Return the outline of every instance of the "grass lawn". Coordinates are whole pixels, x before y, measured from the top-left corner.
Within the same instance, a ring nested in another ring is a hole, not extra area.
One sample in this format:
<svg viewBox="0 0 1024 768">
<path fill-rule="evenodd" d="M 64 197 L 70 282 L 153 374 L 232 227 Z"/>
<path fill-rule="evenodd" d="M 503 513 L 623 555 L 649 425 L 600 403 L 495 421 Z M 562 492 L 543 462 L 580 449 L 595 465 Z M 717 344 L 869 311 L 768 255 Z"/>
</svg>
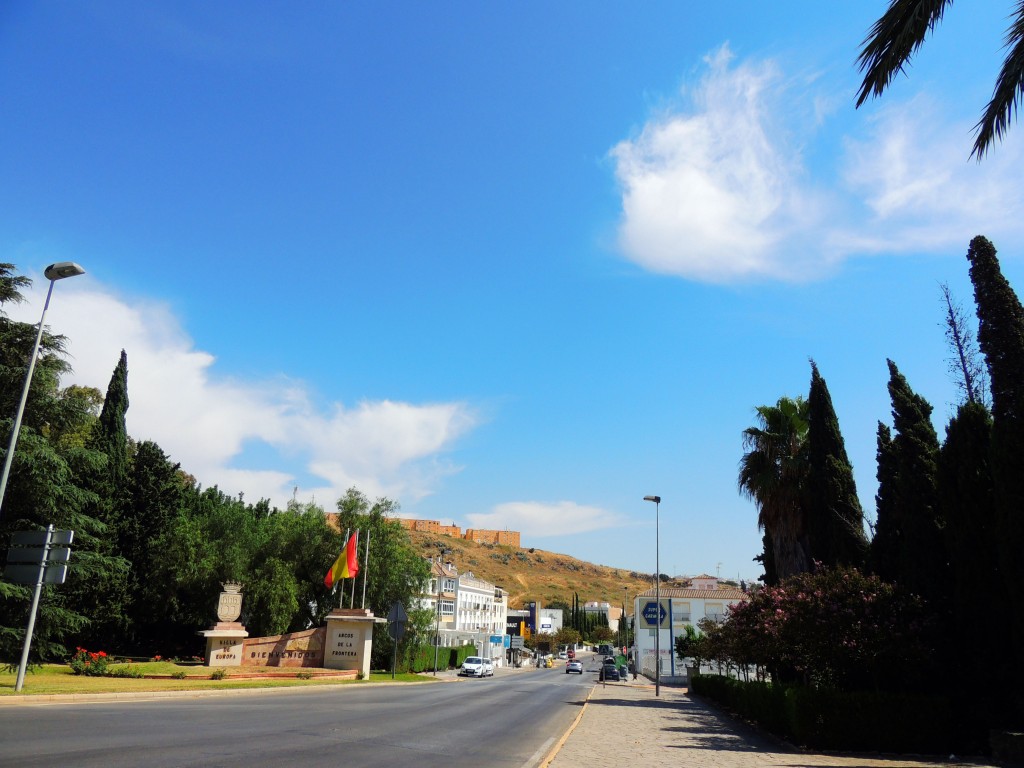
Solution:
<svg viewBox="0 0 1024 768">
<path fill-rule="evenodd" d="M 15 693 L 17 669 L 0 668 L 0 696 L 35 695 L 204 690 L 216 690 L 335 685 L 361 685 L 364 681 L 339 679 L 330 677 L 303 679 L 298 677 L 301 669 L 231 667 L 223 679 L 210 679 L 213 668 L 193 665 L 179 665 L 172 662 L 160 661 L 125 664 L 111 664 L 109 670 L 115 674 L 126 669 L 145 675 L 169 675 L 165 678 L 152 679 L 135 677 L 93 676 L 75 675 L 68 665 L 47 664 L 30 668 L 26 674 L 21 693 Z M 415 674 L 397 674 L 393 681 L 390 672 L 372 672 L 369 682 L 424 682 L 431 680 L 431 676 Z M 240 679 L 232 676 L 271 670 L 278 675 L 272 678 Z"/>
</svg>

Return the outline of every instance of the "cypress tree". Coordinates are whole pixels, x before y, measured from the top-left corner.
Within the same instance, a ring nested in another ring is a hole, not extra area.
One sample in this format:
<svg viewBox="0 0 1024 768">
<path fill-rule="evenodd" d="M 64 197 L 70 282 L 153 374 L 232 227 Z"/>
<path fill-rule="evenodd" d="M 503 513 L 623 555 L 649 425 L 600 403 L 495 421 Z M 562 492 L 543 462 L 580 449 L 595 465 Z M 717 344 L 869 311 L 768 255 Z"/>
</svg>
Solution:
<svg viewBox="0 0 1024 768">
<path fill-rule="evenodd" d="M 1018 298 L 1001 272 L 994 247 L 986 238 L 979 236 L 972 240 L 967 254 L 979 322 L 978 341 L 988 366 L 993 415 L 991 464 L 996 516 L 998 556 L 1009 597 L 1006 609 L 1013 618 L 1013 639 L 1016 648 L 1024 647 L 1024 595 L 1019 587 L 1024 581 L 1024 480 L 1024 311 Z M 1024 673 L 1014 666 L 1017 692 L 1024 684 Z M 1018 717 L 1024 721 L 1024 694 L 1018 694 Z"/>
<path fill-rule="evenodd" d="M 925 399 L 913 392 L 893 361 L 887 359 L 890 375 L 888 386 L 891 399 L 895 433 L 891 446 L 891 458 L 894 477 L 889 489 L 892 498 L 888 500 L 896 510 L 900 528 L 896 552 L 897 580 L 910 591 L 925 598 L 935 610 L 948 611 L 949 566 L 939 513 L 936 486 L 937 462 L 939 447 L 936 433 L 930 419 L 932 407 Z"/>
<path fill-rule="evenodd" d="M 127 353 L 123 350 L 112 374 L 99 418 L 95 426 L 91 445 L 106 454 L 108 459 L 107 468 L 107 477 L 110 488 L 115 495 L 122 496 L 126 492 L 129 472 L 129 443 L 125 419 L 129 405 L 127 381 Z"/>
<path fill-rule="evenodd" d="M 117 562 L 119 567 L 92 571 L 87 584 L 77 583 L 67 592 L 91 621 L 77 638 L 78 645 L 89 648 L 102 646 L 111 651 L 125 651 L 130 628 L 128 616 L 131 593 L 129 581 L 130 564 L 122 554 L 125 542 L 122 517 L 129 502 L 129 447 L 125 419 L 128 406 L 126 353 L 123 349 L 110 380 L 99 417 L 94 424 L 88 447 L 103 454 L 106 463 L 81 475 L 82 484 L 95 494 L 95 501 L 89 508 L 90 514 L 105 525 L 105 532 L 94 541 L 93 554 L 104 561 Z"/>
<path fill-rule="evenodd" d="M 952 612 L 958 616 L 985 616 L 985 631 L 976 633 L 976 657 L 987 660 L 956 682 L 965 687 L 984 721 L 998 722 L 1006 710 L 1012 677 L 1007 667 L 1013 658 L 1011 638 L 1011 618 L 1007 609 L 1009 595 L 994 553 L 998 548 L 995 505 L 990 460 L 992 417 L 981 403 L 964 403 L 947 426 L 945 442 L 939 452 L 937 484 L 940 507 L 945 523 L 944 531 L 952 570 Z"/>
<path fill-rule="evenodd" d="M 818 561 L 827 566 L 843 564 L 862 568 L 867 559 L 868 543 L 863 527 L 863 513 L 856 491 L 855 481 L 826 382 L 820 375 L 816 364 L 811 360 L 812 378 L 808 399 L 809 407 L 809 475 L 805 511 L 810 555 L 813 561 Z"/>
<path fill-rule="evenodd" d="M 876 525 L 870 548 L 871 563 L 873 572 L 885 581 L 892 582 L 896 580 L 899 572 L 899 552 L 901 548 L 902 524 L 899 518 L 899 507 L 894 502 L 895 485 L 897 481 L 896 466 L 890 428 L 879 421 L 877 432 L 877 479 L 879 484 L 875 499 L 876 503 Z"/>
</svg>

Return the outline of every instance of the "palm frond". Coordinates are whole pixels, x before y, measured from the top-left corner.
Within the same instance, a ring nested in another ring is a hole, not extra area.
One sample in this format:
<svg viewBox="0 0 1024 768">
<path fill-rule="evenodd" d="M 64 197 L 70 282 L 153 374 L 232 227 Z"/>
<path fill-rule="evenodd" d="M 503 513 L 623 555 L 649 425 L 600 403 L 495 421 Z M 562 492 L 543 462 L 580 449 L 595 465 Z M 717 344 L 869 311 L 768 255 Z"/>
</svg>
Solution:
<svg viewBox="0 0 1024 768">
<path fill-rule="evenodd" d="M 998 77 L 992 98 L 987 106 L 982 118 L 975 127 L 977 134 L 972 154 L 979 162 L 996 139 L 1002 139 L 1009 126 L 1024 90 L 1024 0 L 1019 0 L 1016 11 L 1016 17 L 1007 34 L 1006 46 L 1009 50 Z"/>
<path fill-rule="evenodd" d="M 887 11 L 873 26 L 857 59 L 860 71 L 866 73 L 859 91 L 855 106 L 860 107 L 870 96 L 880 96 L 898 72 L 902 72 L 906 63 L 923 43 L 927 35 L 941 19 L 946 8 L 953 0 L 892 0 Z"/>
</svg>

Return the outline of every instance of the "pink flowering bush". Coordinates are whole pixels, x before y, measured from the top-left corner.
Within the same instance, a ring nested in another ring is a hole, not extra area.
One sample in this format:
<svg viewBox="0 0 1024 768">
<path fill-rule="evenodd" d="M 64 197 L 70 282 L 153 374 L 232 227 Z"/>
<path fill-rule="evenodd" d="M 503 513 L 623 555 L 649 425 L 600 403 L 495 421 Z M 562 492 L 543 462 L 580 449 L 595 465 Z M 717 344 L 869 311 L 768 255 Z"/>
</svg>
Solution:
<svg viewBox="0 0 1024 768">
<path fill-rule="evenodd" d="M 880 689 L 908 682 L 924 672 L 933 650 L 930 638 L 933 628 L 921 599 L 853 568 L 818 568 L 816 572 L 799 574 L 774 587 L 761 589 L 746 602 L 733 607 L 725 623 L 707 635 L 708 657 L 728 663 L 759 666 L 776 673 L 788 671 L 809 686 L 849 690 Z"/>
</svg>

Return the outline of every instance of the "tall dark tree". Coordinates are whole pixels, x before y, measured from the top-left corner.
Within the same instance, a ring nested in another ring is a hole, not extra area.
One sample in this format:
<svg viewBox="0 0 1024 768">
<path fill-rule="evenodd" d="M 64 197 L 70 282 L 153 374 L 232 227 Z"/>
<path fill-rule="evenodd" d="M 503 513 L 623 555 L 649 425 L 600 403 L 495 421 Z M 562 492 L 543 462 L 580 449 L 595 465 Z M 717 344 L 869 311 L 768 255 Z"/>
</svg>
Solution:
<svg viewBox="0 0 1024 768">
<path fill-rule="evenodd" d="M 122 350 L 108 385 L 101 412 L 95 426 L 91 447 L 101 451 L 107 456 L 107 481 L 113 493 L 123 498 L 127 491 L 129 470 L 129 442 L 126 424 L 126 415 L 129 405 L 127 376 L 128 372 L 126 351 Z"/>
<path fill-rule="evenodd" d="M 96 495 L 87 512 L 107 526 L 105 532 L 94 541 L 92 552 L 105 560 L 120 560 L 118 568 L 93 570 L 88 584 L 77 583 L 68 590 L 69 596 L 90 619 L 90 623 L 77 638 L 77 643 L 85 647 L 95 648 L 101 645 L 112 651 L 126 651 L 125 641 L 129 638 L 129 605 L 131 598 L 129 563 L 122 555 L 122 518 L 129 499 L 129 444 L 125 420 L 128 403 L 126 354 L 123 349 L 111 377 L 102 408 L 87 444 L 106 458 L 103 466 L 80 475 L 80 482 Z"/>
<path fill-rule="evenodd" d="M 861 70 L 866 73 L 856 101 L 858 107 L 871 96 L 880 96 L 898 73 L 903 72 L 906 65 L 941 19 L 952 0 L 891 0 L 888 10 L 873 26 L 858 58 Z M 977 133 L 972 154 L 982 157 L 995 139 L 1001 138 L 1008 128 L 1024 88 L 1024 4 L 1017 2 L 1005 43 L 1007 54 L 995 85 L 993 95 L 976 127 Z"/>
<path fill-rule="evenodd" d="M 1010 683 L 1013 679 L 1014 656 L 1012 641 L 1011 611 L 1006 608 L 1012 603 L 995 554 L 999 548 L 990 460 L 992 419 L 986 408 L 979 403 L 964 403 L 948 425 L 938 461 L 938 498 L 945 523 L 944 532 L 952 570 L 951 610 L 957 616 L 985 616 L 985 632 L 975 633 L 976 657 L 986 659 L 986 663 L 977 666 L 972 674 L 960 676 L 955 682 L 974 703 L 968 716 L 978 717 L 989 725 L 1005 721 L 1005 713 L 1011 711 Z"/>
<path fill-rule="evenodd" d="M 862 568 L 867 559 L 868 543 L 864 530 L 864 516 L 857 494 L 854 478 L 828 388 L 815 363 L 811 360 L 812 376 L 808 400 L 808 456 L 809 472 L 804 512 L 808 536 L 810 558 L 827 566 L 843 564 Z"/>
<path fill-rule="evenodd" d="M 802 507 L 809 467 L 807 459 L 808 403 L 801 396 L 794 399 L 783 397 L 773 406 L 759 406 L 755 411 L 758 424 L 743 431 L 744 454 L 740 462 L 738 485 L 740 492 L 754 501 L 758 509 L 758 525 L 771 539 L 773 563 L 779 579 L 809 570 L 805 515 Z"/>
<path fill-rule="evenodd" d="M 897 471 L 891 432 L 888 426 L 879 421 L 877 433 L 877 450 L 876 448 L 878 490 L 876 494 L 876 522 L 870 546 L 870 559 L 873 572 L 886 582 L 895 582 L 900 572 L 900 553 L 903 548 L 901 510 L 895 500 L 897 479 Z"/>
<path fill-rule="evenodd" d="M 893 361 L 887 360 L 890 376 L 888 387 L 891 399 L 895 433 L 892 442 L 891 458 L 894 465 L 892 482 L 888 491 L 891 495 L 890 503 L 898 512 L 897 581 L 911 592 L 925 598 L 935 611 L 948 607 L 949 567 L 936 490 L 939 446 L 937 436 L 930 419 L 932 407 L 925 399 L 913 392 Z"/>
<path fill-rule="evenodd" d="M 994 246 L 983 236 L 972 239 L 967 255 L 979 322 L 978 341 L 987 363 L 992 397 L 992 475 L 996 514 L 998 555 L 1009 596 L 1008 611 L 1014 618 L 1014 640 L 1017 648 L 1024 647 L 1024 595 L 1019 587 L 1024 581 L 1024 480 L 1024 308 L 1001 271 Z M 1017 691 L 1024 685 L 1024 673 L 1016 671 Z M 1024 720 L 1024 694 L 1019 699 L 1019 716 Z"/>
<path fill-rule="evenodd" d="M 135 651 L 134 656 L 157 652 L 173 621 L 168 613 L 164 598 L 168 587 L 152 577 L 161 556 L 158 546 L 159 539 L 170 530 L 176 517 L 184 511 L 190 483 L 181 471 L 179 465 L 171 461 L 156 443 L 144 441 L 138 445 L 131 463 L 127 503 L 121 512 L 118 527 L 118 538 L 121 555 L 130 562 L 127 640 L 128 650 Z"/>
</svg>

